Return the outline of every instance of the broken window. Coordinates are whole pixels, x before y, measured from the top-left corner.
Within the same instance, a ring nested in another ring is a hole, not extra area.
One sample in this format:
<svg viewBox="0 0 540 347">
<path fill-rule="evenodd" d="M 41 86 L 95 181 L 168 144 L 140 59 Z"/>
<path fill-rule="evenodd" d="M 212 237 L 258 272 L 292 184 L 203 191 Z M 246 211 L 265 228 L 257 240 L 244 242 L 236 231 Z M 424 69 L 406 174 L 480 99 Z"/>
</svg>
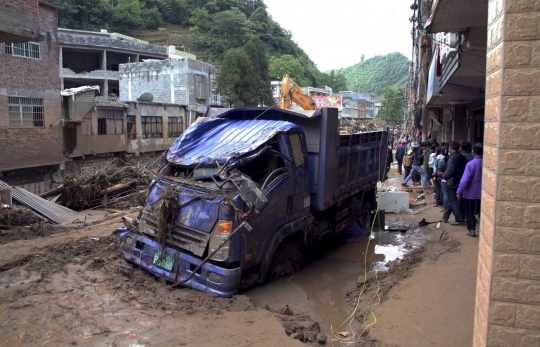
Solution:
<svg viewBox="0 0 540 347">
<path fill-rule="evenodd" d="M 141 137 L 144 139 L 159 138 L 163 138 L 162 125 L 162 117 L 154 116 L 141 116 Z"/>
<path fill-rule="evenodd" d="M 40 44 L 36 42 L 18 42 L 16 43 L 5 43 L 5 53 L 9 55 L 17 56 L 35 59 L 40 59 Z"/>
<path fill-rule="evenodd" d="M 17 97 L 9 96 L 8 99 L 9 121 L 9 126 L 13 128 L 44 128 L 44 104 L 43 99 L 39 98 L 21 97 Z"/>
<path fill-rule="evenodd" d="M 279 145 L 277 140 L 270 143 L 271 150 L 265 152 L 256 158 L 238 168 L 238 171 L 248 176 L 263 190 L 272 186 L 275 181 L 283 175 L 289 172 L 284 159 L 280 154 Z"/>
<path fill-rule="evenodd" d="M 128 115 L 127 118 L 127 131 L 128 139 L 132 140 L 136 139 L 136 116 L 132 115 Z"/>
<path fill-rule="evenodd" d="M 123 110 L 111 109 L 98 109 L 98 135 L 114 135 L 123 133 Z"/>
<path fill-rule="evenodd" d="M 302 147 L 300 135 L 298 134 L 291 134 L 289 138 L 296 167 L 300 167 L 304 165 L 304 152 Z"/>
<path fill-rule="evenodd" d="M 198 99 L 205 99 L 208 97 L 207 94 L 206 81 L 206 77 L 202 75 L 195 75 L 195 97 Z"/>
<path fill-rule="evenodd" d="M 168 137 L 171 138 L 175 138 L 179 137 L 182 132 L 182 121 L 181 117 L 168 117 Z"/>
</svg>

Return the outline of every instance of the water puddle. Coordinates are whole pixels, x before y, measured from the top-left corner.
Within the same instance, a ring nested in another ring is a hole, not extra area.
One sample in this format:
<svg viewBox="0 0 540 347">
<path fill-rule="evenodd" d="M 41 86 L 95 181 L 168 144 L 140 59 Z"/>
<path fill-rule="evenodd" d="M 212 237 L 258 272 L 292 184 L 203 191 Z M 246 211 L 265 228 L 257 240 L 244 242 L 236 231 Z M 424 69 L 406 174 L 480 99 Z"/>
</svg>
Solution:
<svg viewBox="0 0 540 347">
<path fill-rule="evenodd" d="M 359 327 L 357 320 L 352 320 L 351 326 L 340 326 L 352 314 L 352 308 L 346 299 L 347 292 L 354 287 L 359 278 L 363 279 L 366 272 L 386 271 L 388 262 L 401 258 L 408 252 L 422 242 L 417 235 L 386 232 L 377 232 L 368 237 L 352 239 L 329 250 L 321 257 L 311 262 L 303 269 L 293 275 L 270 282 L 266 285 L 257 287 L 245 293 L 257 305 L 263 307 L 267 305 L 275 311 L 287 304 L 295 314 L 304 313 L 311 315 L 315 320 L 319 321 L 322 331 L 327 334 L 342 330 L 357 331 Z M 340 341 L 334 341 L 332 345 L 340 346 Z"/>
</svg>

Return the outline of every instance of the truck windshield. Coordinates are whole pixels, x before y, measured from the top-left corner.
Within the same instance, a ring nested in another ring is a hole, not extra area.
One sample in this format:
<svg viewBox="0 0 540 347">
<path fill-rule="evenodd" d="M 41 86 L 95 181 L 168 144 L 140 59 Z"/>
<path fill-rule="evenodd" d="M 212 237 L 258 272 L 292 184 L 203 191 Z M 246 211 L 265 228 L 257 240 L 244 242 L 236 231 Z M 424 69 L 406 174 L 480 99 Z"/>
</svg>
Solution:
<svg viewBox="0 0 540 347">
<path fill-rule="evenodd" d="M 279 145 L 277 140 L 266 145 L 270 150 L 261 151 L 261 154 L 250 160 L 240 165 L 234 165 L 234 161 L 222 170 L 220 175 L 231 176 L 237 173 L 240 173 L 247 176 L 260 187 L 264 188 L 270 186 L 272 181 L 289 171 L 285 160 L 279 150 Z M 217 175 L 220 170 L 218 166 L 189 168 L 184 166 L 177 166 L 169 163 L 162 171 L 161 174 L 167 177 L 182 179 L 187 179 L 197 182 L 211 182 L 222 181 L 221 177 Z"/>
</svg>

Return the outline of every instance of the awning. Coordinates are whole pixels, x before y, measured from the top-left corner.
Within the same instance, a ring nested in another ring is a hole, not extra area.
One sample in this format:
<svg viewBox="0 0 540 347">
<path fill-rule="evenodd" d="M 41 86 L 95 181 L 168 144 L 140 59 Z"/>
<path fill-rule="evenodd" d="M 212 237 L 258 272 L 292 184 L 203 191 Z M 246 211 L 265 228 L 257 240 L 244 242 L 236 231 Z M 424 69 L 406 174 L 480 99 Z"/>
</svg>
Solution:
<svg viewBox="0 0 540 347">
<path fill-rule="evenodd" d="M 458 32 L 463 31 L 470 27 L 487 27 L 488 9 L 488 0 L 437 0 L 434 7 L 429 26 L 425 23 L 429 33 L 448 32 Z"/>
</svg>

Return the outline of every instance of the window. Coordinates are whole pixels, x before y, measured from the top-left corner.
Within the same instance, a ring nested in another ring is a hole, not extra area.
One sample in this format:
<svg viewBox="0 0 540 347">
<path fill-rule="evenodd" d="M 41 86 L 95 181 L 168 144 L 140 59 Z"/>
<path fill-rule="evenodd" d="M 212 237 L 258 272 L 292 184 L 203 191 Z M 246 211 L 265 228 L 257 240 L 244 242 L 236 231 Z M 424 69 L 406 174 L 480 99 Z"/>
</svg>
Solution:
<svg viewBox="0 0 540 347">
<path fill-rule="evenodd" d="M 296 167 L 300 167 L 304 165 L 304 152 L 302 148 L 301 139 L 299 134 L 293 134 L 289 137 L 295 164 L 296 164 Z"/>
<path fill-rule="evenodd" d="M 40 44 L 36 42 L 22 42 L 18 43 L 5 43 L 5 53 L 9 55 L 19 56 L 24 57 L 36 59 L 40 59 Z"/>
<path fill-rule="evenodd" d="M 141 135 L 143 139 L 159 138 L 163 138 L 162 127 L 162 117 L 152 116 L 141 116 Z"/>
<path fill-rule="evenodd" d="M 136 116 L 132 115 L 128 115 L 127 118 L 127 129 L 128 139 L 132 140 L 136 139 Z"/>
<path fill-rule="evenodd" d="M 98 109 L 98 135 L 108 135 L 123 134 L 123 110 L 111 109 Z"/>
<path fill-rule="evenodd" d="M 170 138 L 174 138 L 179 137 L 182 132 L 182 119 L 179 117 L 168 117 L 168 137 Z"/>
<path fill-rule="evenodd" d="M 83 117 L 82 124 L 82 135 L 87 136 L 92 135 L 92 114 L 90 111 L 88 114 Z"/>
<path fill-rule="evenodd" d="M 20 97 L 14 97 L 10 96 L 8 99 L 9 121 L 9 126 L 13 128 L 44 128 L 44 112 L 43 99 L 38 98 Z"/>
<path fill-rule="evenodd" d="M 198 99 L 206 99 L 207 97 L 206 82 L 205 84 L 206 78 L 206 77 L 202 75 L 195 75 L 195 97 Z"/>
</svg>

